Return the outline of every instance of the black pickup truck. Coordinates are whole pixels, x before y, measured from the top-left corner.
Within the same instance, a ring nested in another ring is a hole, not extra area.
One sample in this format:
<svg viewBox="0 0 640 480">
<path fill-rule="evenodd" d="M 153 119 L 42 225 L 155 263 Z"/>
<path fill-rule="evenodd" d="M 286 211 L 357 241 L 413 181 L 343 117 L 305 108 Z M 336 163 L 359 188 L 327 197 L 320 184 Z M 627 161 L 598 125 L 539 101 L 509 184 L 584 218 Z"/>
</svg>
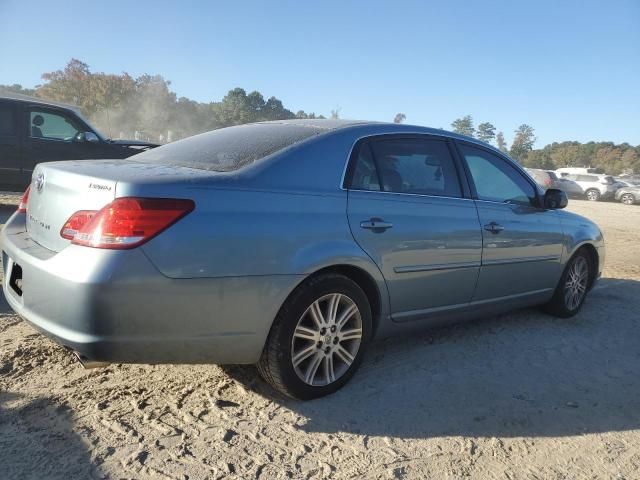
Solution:
<svg viewBox="0 0 640 480">
<path fill-rule="evenodd" d="M 135 141 L 106 139 L 84 119 L 74 107 L 18 95 L 0 94 L 0 189 L 22 191 L 30 183 L 32 172 L 36 164 L 50 161 L 88 159 L 116 159 L 125 158 L 158 145 L 150 143 Z"/>
</svg>

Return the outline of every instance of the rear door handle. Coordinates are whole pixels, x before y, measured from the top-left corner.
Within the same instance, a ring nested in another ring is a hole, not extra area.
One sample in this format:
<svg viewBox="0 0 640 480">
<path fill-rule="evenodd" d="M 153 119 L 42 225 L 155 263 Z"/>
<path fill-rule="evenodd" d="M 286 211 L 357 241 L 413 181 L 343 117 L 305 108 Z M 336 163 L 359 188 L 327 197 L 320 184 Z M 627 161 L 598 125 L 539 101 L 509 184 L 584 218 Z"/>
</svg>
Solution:
<svg viewBox="0 0 640 480">
<path fill-rule="evenodd" d="M 360 227 L 364 229 L 368 229 L 381 232 L 393 227 L 393 223 L 386 222 L 380 218 L 374 217 L 360 223 Z"/>
<path fill-rule="evenodd" d="M 504 230 L 504 227 L 496 222 L 493 221 L 485 225 L 484 224 L 484 229 L 494 234 L 497 234 Z"/>
</svg>

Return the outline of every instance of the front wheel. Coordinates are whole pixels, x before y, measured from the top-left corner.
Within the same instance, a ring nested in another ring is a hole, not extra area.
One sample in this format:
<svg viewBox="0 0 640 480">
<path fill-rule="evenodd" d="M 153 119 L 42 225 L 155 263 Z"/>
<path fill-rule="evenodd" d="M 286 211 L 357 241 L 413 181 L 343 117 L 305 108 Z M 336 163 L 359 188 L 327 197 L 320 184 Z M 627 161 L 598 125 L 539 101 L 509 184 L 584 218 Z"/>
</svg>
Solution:
<svg viewBox="0 0 640 480">
<path fill-rule="evenodd" d="M 623 204 L 628 205 L 632 205 L 635 203 L 635 199 L 634 195 L 630 194 L 631 193 L 627 193 L 622 195 L 620 200 Z"/>
<path fill-rule="evenodd" d="M 583 250 L 579 250 L 569 261 L 565 268 L 558 285 L 550 302 L 545 306 L 545 310 L 552 315 L 564 318 L 572 317 L 578 313 L 584 302 L 590 284 L 592 267 L 590 258 L 587 252 Z"/>
<path fill-rule="evenodd" d="M 598 190 L 594 189 L 590 189 L 586 191 L 586 198 L 590 201 L 599 201 L 601 197 L 601 193 Z"/>
<path fill-rule="evenodd" d="M 275 320 L 265 345 L 258 367 L 259 372 L 268 383 L 287 396 L 304 400 L 320 397 L 334 392 L 348 381 L 359 365 L 372 333 L 372 313 L 367 297 L 357 284 L 343 275 L 328 273 L 311 278 L 296 289 L 285 302 Z"/>
</svg>

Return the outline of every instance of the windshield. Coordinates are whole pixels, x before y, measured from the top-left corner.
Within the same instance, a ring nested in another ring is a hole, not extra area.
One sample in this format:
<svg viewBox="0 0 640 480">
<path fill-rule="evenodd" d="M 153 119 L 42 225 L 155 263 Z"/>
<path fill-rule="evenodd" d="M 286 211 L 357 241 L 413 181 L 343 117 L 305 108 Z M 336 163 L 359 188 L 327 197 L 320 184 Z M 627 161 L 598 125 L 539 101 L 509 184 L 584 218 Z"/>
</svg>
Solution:
<svg viewBox="0 0 640 480">
<path fill-rule="evenodd" d="M 258 160 L 308 138 L 326 131 L 326 129 L 307 125 L 297 125 L 278 123 L 265 123 L 237 126 L 221 129 L 198 135 L 157 148 L 131 157 L 134 161 L 180 166 L 221 172 L 237 170 Z"/>
</svg>

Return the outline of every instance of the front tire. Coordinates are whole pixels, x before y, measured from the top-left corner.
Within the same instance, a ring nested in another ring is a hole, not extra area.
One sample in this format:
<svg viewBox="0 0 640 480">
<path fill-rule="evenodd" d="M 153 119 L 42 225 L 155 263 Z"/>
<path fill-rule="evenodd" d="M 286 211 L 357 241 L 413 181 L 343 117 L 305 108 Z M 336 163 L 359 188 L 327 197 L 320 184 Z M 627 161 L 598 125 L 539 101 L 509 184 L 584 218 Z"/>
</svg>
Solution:
<svg viewBox="0 0 640 480">
<path fill-rule="evenodd" d="M 601 197 L 601 192 L 596 189 L 590 189 L 585 192 L 585 193 L 587 200 L 592 201 L 599 201 Z"/>
<path fill-rule="evenodd" d="M 583 304 L 590 286 L 592 271 L 592 261 L 588 253 L 584 250 L 580 250 L 574 254 L 567 264 L 550 302 L 544 308 L 547 313 L 562 318 L 568 318 L 577 314 L 581 308 Z"/>
<path fill-rule="evenodd" d="M 356 282 L 340 274 L 328 273 L 313 277 L 297 287 L 282 306 L 273 324 L 257 367 L 262 377 L 277 390 L 286 396 L 303 400 L 313 399 L 333 393 L 347 383 L 358 367 L 372 334 L 372 317 L 370 304 L 366 295 Z"/>
<path fill-rule="evenodd" d="M 635 204 L 635 199 L 634 195 L 630 194 L 631 193 L 627 193 L 622 195 L 620 200 L 621 202 L 622 203 L 626 205 L 631 205 Z"/>
</svg>

